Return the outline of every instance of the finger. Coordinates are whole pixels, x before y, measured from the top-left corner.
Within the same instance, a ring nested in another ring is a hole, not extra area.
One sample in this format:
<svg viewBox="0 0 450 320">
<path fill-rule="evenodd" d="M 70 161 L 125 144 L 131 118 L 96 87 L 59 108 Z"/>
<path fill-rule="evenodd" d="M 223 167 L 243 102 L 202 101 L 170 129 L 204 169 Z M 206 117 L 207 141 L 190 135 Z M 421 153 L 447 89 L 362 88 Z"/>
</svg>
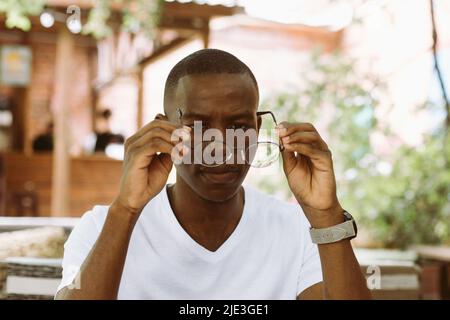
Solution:
<svg viewBox="0 0 450 320">
<path fill-rule="evenodd" d="M 150 142 L 153 138 L 159 138 L 170 143 L 174 145 L 182 140 L 183 141 L 190 138 L 190 136 L 187 130 L 183 129 L 176 129 L 172 132 L 167 132 L 169 131 L 159 128 L 154 128 L 149 131 L 134 142 L 133 146 L 139 147 Z"/>
<path fill-rule="evenodd" d="M 324 151 L 317 148 L 310 144 L 304 143 L 289 143 L 284 145 L 286 151 L 291 152 L 296 152 L 300 154 L 308 157 L 314 160 L 322 159 L 326 157 L 330 157 L 331 154 L 330 154 L 329 150 Z"/>
<path fill-rule="evenodd" d="M 138 148 L 130 149 L 130 152 L 126 154 L 126 163 L 130 164 L 131 163 L 141 169 L 148 167 L 153 160 L 160 162 L 170 171 L 172 165 L 174 160 L 178 162 L 183 161 L 184 157 L 190 153 L 190 149 L 181 143 L 174 145 L 162 139 L 158 138 L 154 138 L 148 143 Z M 169 161 L 165 155 L 171 160 Z"/>
<path fill-rule="evenodd" d="M 160 162 L 162 166 L 167 172 L 169 174 L 171 170 L 173 164 L 172 160 L 172 156 L 168 154 L 165 153 L 163 154 L 158 155 L 158 159 Z"/>
<path fill-rule="evenodd" d="M 289 174 L 296 165 L 297 161 L 295 154 L 295 152 L 284 149 L 281 153 L 282 156 L 284 169 L 287 174 Z"/>
<path fill-rule="evenodd" d="M 317 132 L 312 132 L 296 131 L 290 135 L 282 137 L 281 139 L 283 143 L 283 145 L 291 143 L 300 143 L 315 144 L 322 150 L 327 150 L 328 148 L 327 144 L 326 144 Z"/>
<path fill-rule="evenodd" d="M 174 160 L 182 161 L 184 156 L 189 152 L 188 148 L 181 145 L 174 146 L 163 140 L 156 138 L 152 143 L 143 146 L 137 149 L 133 152 L 128 155 L 126 163 L 131 164 L 136 167 L 140 169 L 144 169 L 148 167 L 153 161 L 160 162 L 169 172 Z"/>
<path fill-rule="evenodd" d="M 144 135 L 137 139 L 134 143 L 129 146 L 129 148 L 138 148 L 144 145 L 149 143 L 153 139 L 158 138 L 163 140 L 174 145 L 181 141 L 187 141 L 190 137 L 188 131 L 184 129 L 177 129 L 172 132 L 170 132 L 164 129 L 158 127 L 150 130 Z"/>
<path fill-rule="evenodd" d="M 160 138 L 155 138 L 143 145 L 135 148 L 130 151 L 135 157 L 138 156 L 150 156 L 154 155 L 159 152 L 162 153 L 166 153 L 170 154 L 175 146 L 171 143 L 164 140 Z"/>
<path fill-rule="evenodd" d="M 155 119 L 160 120 L 164 120 L 168 121 L 169 120 L 167 116 L 163 114 L 159 113 L 155 116 Z"/>
<path fill-rule="evenodd" d="M 133 143 L 148 132 L 149 131 L 155 128 L 159 128 L 169 131 L 167 132 L 172 132 L 178 128 L 182 128 L 183 127 L 187 130 L 191 131 L 191 128 L 184 126 L 170 122 L 166 120 L 159 119 L 155 119 L 137 131 L 134 135 L 127 139 L 125 146 L 126 146 Z"/>
<path fill-rule="evenodd" d="M 297 131 L 316 132 L 317 134 L 317 131 L 315 127 L 310 123 L 298 123 L 280 122 L 276 127 L 277 130 L 280 137 L 288 136 Z"/>
</svg>

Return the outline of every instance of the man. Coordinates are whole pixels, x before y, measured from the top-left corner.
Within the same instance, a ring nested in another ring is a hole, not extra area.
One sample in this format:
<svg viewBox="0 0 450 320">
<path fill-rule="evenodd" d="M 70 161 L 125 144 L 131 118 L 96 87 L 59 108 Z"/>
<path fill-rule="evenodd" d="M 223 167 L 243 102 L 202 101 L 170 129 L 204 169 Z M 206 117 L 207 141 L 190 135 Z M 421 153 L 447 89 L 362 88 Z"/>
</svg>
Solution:
<svg viewBox="0 0 450 320">
<path fill-rule="evenodd" d="M 249 165 L 223 163 L 217 166 L 181 163 L 176 165 L 176 184 L 165 186 L 173 161 L 172 152 L 179 143 L 173 136 L 174 131 L 181 132 L 182 139 L 189 140 L 194 122 L 199 121 L 207 128 L 215 128 L 223 132 L 230 128 L 260 129 L 261 118 L 257 113 L 259 95 L 256 81 L 250 69 L 233 55 L 220 50 L 207 49 L 196 52 L 180 61 L 171 71 L 166 82 L 164 104 L 165 115 L 160 115 L 127 140 L 120 191 L 110 207 L 98 206 L 84 215 L 65 245 L 63 278 L 56 299 L 323 299 L 367 299 L 370 295 L 350 244 L 352 232 L 343 234 L 338 231 L 350 227 L 336 196 L 336 187 L 330 151 L 313 126 L 307 123 L 280 123 L 277 128 L 283 149 L 282 153 L 284 170 L 290 187 L 299 205 L 285 203 L 241 185 L 249 169 Z M 181 155 L 185 155 L 190 151 L 181 147 Z M 321 245 L 313 244 L 311 235 Z"/>
</svg>

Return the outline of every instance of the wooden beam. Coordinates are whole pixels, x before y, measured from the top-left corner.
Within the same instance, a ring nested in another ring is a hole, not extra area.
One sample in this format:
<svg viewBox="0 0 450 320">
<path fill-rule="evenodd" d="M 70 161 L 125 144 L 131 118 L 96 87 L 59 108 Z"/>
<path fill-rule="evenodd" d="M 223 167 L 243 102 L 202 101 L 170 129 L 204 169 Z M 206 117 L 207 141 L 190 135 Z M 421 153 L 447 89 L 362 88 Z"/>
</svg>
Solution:
<svg viewBox="0 0 450 320">
<path fill-rule="evenodd" d="M 54 115 L 54 147 L 52 171 L 52 185 L 51 216 L 63 216 L 68 214 L 69 206 L 70 169 L 69 140 L 70 135 L 69 124 L 69 109 L 71 77 L 71 69 L 73 66 L 72 60 L 74 48 L 74 40 L 68 29 L 64 28 L 59 31 L 56 52 L 55 83 L 54 95 L 51 102 Z"/>
<path fill-rule="evenodd" d="M 159 29 L 184 30 L 197 31 L 202 31 L 208 22 L 209 18 L 196 18 L 188 17 L 190 18 L 182 17 L 183 18 L 175 17 L 166 17 L 162 19 L 159 25 Z"/>
<path fill-rule="evenodd" d="M 204 4 L 198 4 L 193 2 L 185 3 L 175 1 L 171 2 L 165 2 L 163 8 L 163 16 L 191 17 L 195 17 L 208 18 L 215 16 L 229 16 L 240 13 L 244 13 L 244 8 L 237 6 L 212 5 Z"/>
<path fill-rule="evenodd" d="M 147 65 L 160 58 L 181 46 L 194 39 L 192 38 L 194 37 L 178 37 L 170 42 L 170 43 L 163 45 L 157 49 L 149 56 L 143 59 L 138 63 L 140 68 L 142 69 L 146 67 Z"/>
<path fill-rule="evenodd" d="M 170 1 L 172 2 L 165 1 L 163 5 L 163 13 L 167 15 L 188 16 L 208 17 L 215 16 L 227 16 L 244 12 L 244 8 L 237 6 L 212 5 L 206 4 L 200 4 L 193 2 L 186 2 Z M 71 5 L 76 5 L 83 10 L 87 10 L 92 9 L 95 5 L 95 1 L 89 0 L 46 0 L 47 7 L 60 8 L 64 9 Z M 113 13 L 122 11 L 126 6 L 121 2 L 111 1 L 110 7 Z"/>
</svg>

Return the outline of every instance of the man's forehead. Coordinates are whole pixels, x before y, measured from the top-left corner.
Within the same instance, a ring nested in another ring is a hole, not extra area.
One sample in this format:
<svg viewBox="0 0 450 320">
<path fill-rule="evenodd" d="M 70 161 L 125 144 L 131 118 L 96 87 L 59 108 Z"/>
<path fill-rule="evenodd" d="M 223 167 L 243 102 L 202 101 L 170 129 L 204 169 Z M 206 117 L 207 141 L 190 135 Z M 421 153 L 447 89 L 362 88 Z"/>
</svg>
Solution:
<svg viewBox="0 0 450 320">
<path fill-rule="evenodd" d="M 257 89 L 251 78 L 248 74 L 244 73 L 236 74 L 221 73 L 217 74 L 197 74 L 184 76 L 179 79 L 175 93 L 176 99 L 201 99 L 234 98 L 232 97 L 247 99 L 257 97 Z"/>
<path fill-rule="evenodd" d="M 236 113 L 241 114 L 249 111 L 255 114 L 259 100 L 257 88 L 250 76 L 244 73 L 240 74 L 233 74 L 221 73 L 219 74 L 201 74 L 187 75 L 180 78 L 175 89 L 170 103 L 166 111 L 170 117 L 178 115 L 174 113 L 179 107 L 184 115 L 189 115 L 190 113 L 203 114 L 211 116 L 218 111 L 231 117 Z"/>
</svg>

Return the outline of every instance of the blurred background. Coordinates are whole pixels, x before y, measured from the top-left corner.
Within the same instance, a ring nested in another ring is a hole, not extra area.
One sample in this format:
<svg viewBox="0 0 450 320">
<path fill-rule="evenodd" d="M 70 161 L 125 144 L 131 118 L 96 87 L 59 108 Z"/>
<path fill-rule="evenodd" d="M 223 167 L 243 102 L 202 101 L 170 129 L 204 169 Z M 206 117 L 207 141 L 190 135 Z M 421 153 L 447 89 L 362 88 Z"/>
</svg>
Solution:
<svg viewBox="0 0 450 320">
<path fill-rule="evenodd" d="M 173 65 L 188 54 L 202 48 L 218 48 L 234 54 L 251 68 L 259 82 L 261 110 L 273 110 L 278 120 L 312 122 L 317 126 L 333 153 L 339 195 L 342 205 L 357 218 L 360 231 L 354 243 L 361 266 L 377 299 L 450 299 L 450 0 L 244 0 L 240 1 L 82 0 L 1 0 L 0 5 L 0 260 L 0 298 L 50 298 L 59 277 L 63 243 L 80 216 L 94 205 L 110 203 L 118 189 L 124 140 L 162 111 L 164 82 Z M 279 163 L 268 168 L 251 170 L 245 183 L 287 201 L 293 201 Z M 168 182 L 174 182 L 174 171 Z"/>
</svg>

